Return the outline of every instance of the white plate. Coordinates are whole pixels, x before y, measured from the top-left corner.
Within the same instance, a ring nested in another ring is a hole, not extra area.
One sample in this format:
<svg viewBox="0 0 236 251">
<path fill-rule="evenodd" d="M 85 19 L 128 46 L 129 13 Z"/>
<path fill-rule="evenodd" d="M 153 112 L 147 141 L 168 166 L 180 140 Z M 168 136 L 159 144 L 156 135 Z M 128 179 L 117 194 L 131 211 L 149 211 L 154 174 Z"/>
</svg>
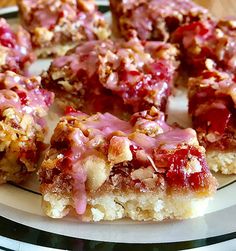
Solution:
<svg viewBox="0 0 236 251">
<path fill-rule="evenodd" d="M 150 222 L 143 223 L 126 220 L 112 222 L 90 223 L 82 223 L 75 219 L 67 217 L 63 219 L 54 220 L 43 215 L 40 206 L 41 200 L 41 196 L 38 191 L 38 183 L 36 175 L 32 175 L 28 182 L 23 185 L 19 186 L 7 184 L 1 186 L 0 191 L 0 235 L 17 240 L 39 245 L 44 246 L 69 249 L 86 250 L 105 250 L 124 250 L 129 248 L 129 250 L 145 249 L 152 250 L 156 249 L 167 250 L 184 249 L 212 244 L 236 238 L 236 175 L 228 176 L 216 175 L 220 183 L 220 187 L 215 197 L 210 203 L 205 216 L 183 221 L 166 221 L 158 223 Z M 185 127 L 191 124 L 187 113 L 187 101 L 186 96 L 183 92 L 178 91 L 175 97 L 171 97 L 169 105 L 169 114 L 170 122 L 177 122 Z M 42 69 L 47 69 L 50 62 L 49 60 L 38 60 L 31 68 L 31 73 L 35 74 L 39 74 Z M 56 121 L 54 116 L 49 117 L 54 119 L 54 125 Z M 51 130 L 53 130 L 53 125 L 51 124 Z M 15 19 L 10 21 L 14 23 Z"/>
</svg>

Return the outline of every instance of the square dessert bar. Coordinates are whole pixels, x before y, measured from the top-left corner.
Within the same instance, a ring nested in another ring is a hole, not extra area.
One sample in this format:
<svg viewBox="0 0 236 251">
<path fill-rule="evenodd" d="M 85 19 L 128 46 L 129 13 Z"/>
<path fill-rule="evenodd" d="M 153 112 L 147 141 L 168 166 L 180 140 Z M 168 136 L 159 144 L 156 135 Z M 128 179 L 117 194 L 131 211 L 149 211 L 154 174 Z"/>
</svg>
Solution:
<svg viewBox="0 0 236 251">
<path fill-rule="evenodd" d="M 201 146 L 202 145 L 206 148 L 209 167 L 216 172 L 219 171 L 225 174 L 230 174 L 232 173 L 236 174 L 236 97 L 235 93 L 236 87 L 236 78 L 231 74 L 213 69 L 203 71 L 198 77 L 190 78 L 188 84 L 189 92 L 189 112 L 192 117 L 193 123 L 193 127 L 196 129 Z"/>
<path fill-rule="evenodd" d="M 196 75 L 203 70 L 214 66 L 215 68 L 235 74 L 236 70 L 236 20 L 230 19 L 226 19 L 218 21 L 214 21 L 208 19 L 184 25 L 180 27 L 173 33 L 172 38 L 172 42 L 179 44 L 180 48 L 183 65 L 184 69 L 188 70 L 190 74 Z"/>
<path fill-rule="evenodd" d="M 194 21 L 201 20 L 202 18 L 210 16 L 208 10 L 204 9 L 205 8 L 199 6 L 192 1 L 188 0 L 115 0 L 110 0 L 110 4 L 113 17 L 113 25 L 114 30 L 124 38 L 129 39 L 132 37 L 137 37 L 142 40 L 155 40 L 168 41 L 171 33 L 181 25 L 186 23 L 190 23 Z"/>
<path fill-rule="evenodd" d="M 208 169 L 205 157 L 205 149 L 198 144 L 195 131 L 191 129 L 172 128 L 164 122 L 164 114 L 153 107 L 150 111 L 145 111 L 134 114 L 128 123 L 108 113 L 103 114 L 99 113 L 90 116 L 80 112 L 73 112 L 62 118 L 58 124 L 51 139 L 51 145 L 39 171 L 40 185 L 43 198 L 43 210 L 49 217 L 60 218 L 70 213 L 74 214 L 84 221 L 116 220 L 127 217 L 136 220 L 153 220 L 160 221 L 167 218 L 176 219 L 182 219 L 203 214 L 208 199 L 216 192 L 217 182 Z"/>
<path fill-rule="evenodd" d="M 44 86 L 50 90 L 55 91 L 56 95 L 65 104 L 73 106 L 88 113 L 101 112 L 110 112 L 117 115 L 124 113 L 131 113 L 142 110 L 149 109 L 154 106 L 164 111 L 166 106 L 167 99 L 170 94 L 172 83 L 176 74 L 178 52 L 175 46 L 167 43 L 159 42 L 141 42 L 137 39 L 133 39 L 128 42 L 122 40 L 118 41 L 94 41 L 81 44 L 75 49 L 71 51 L 65 56 L 54 59 L 48 71 L 42 74 L 42 82 Z"/>
<path fill-rule="evenodd" d="M 40 153 L 44 148 L 43 140 L 46 129 L 44 118 L 47 114 L 48 108 L 52 103 L 53 99 L 53 94 L 47 90 L 41 89 L 40 81 L 40 77 L 35 77 L 27 78 L 16 74 L 10 71 L 6 71 L 5 73 L 0 73 L 0 183 L 4 183 L 10 181 L 17 183 L 24 181 L 28 176 L 31 173 L 35 170 Z"/>
<path fill-rule="evenodd" d="M 20 26 L 15 33 L 4 18 L 0 18 L 0 73 L 8 70 L 13 71 L 20 74 L 26 74 L 29 66 L 35 59 L 34 55 L 32 52 L 32 48 L 29 33 Z"/>
<path fill-rule="evenodd" d="M 110 35 L 110 31 L 101 13 L 97 9 L 95 2 L 92 0 L 18 0 L 19 9 L 22 22 L 25 28 L 30 32 L 33 46 L 38 56 L 44 57 L 52 55 L 64 55 L 66 51 L 74 47 L 81 41 L 84 41 L 100 39 L 107 39 Z"/>
</svg>

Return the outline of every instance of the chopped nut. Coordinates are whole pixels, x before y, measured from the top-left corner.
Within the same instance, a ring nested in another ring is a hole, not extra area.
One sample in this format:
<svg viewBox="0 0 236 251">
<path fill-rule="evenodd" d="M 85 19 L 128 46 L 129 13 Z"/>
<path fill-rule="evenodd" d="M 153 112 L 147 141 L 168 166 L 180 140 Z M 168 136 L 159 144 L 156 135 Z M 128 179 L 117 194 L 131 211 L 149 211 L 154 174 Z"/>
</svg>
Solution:
<svg viewBox="0 0 236 251">
<path fill-rule="evenodd" d="M 221 136 L 219 136 L 214 133 L 208 133 L 206 136 L 207 140 L 212 143 L 217 141 L 218 139 L 219 141 L 219 137 Z"/>
<path fill-rule="evenodd" d="M 130 140 L 125 137 L 113 136 L 111 140 L 110 139 L 110 143 L 108 151 L 108 160 L 115 164 L 120 163 L 126 161 L 131 161 L 132 159 L 132 153 L 130 149 Z"/>
<path fill-rule="evenodd" d="M 215 62 L 214 61 L 210 59 L 206 59 L 205 64 L 208 70 L 213 70 L 215 67 Z"/>
<path fill-rule="evenodd" d="M 86 171 L 87 175 L 87 186 L 90 191 L 96 191 L 106 180 L 109 176 L 111 168 L 111 167 L 105 160 L 102 156 L 90 155 L 92 156 L 89 156 L 83 160 L 83 166 Z"/>
<path fill-rule="evenodd" d="M 197 55 L 201 53 L 201 48 L 199 46 L 196 46 L 192 47 L 190 51 L 194 54 Z"/>
<path fill-rule="evenodd" d="M 186 171 L 187 174 L 192 174 L 197 172 L 201 172 L 202 167 L 199 161 L 195 158 L 191 158 L 191 160 L 187 162 Z"/>
<path fill-rule="evenodd" d="M 221 29 L 217 29 L 215 30 L 217 38 L 222 38 L 224 35 L 223 31 Z"/>
<path fill-rule="evenodd" d="M 232 28 L 236 28 L 236 20 L 230 20 L 229 23 L 230 27 Z"/>
<path fill-rule="evenodd" d="M 87 1 L 81 0 L 77 0 L 78 5 L 84 10 L 88 12 L 94 12 L 95 10 L 95 5 L 94 0 L 85 0 Z"/>
<path fill-rule="evenodd" d="M 54 73 L 53 71 L 51 75 L 53 80 L 55 80 L 65 77 L 65 73 L 62 71 L 55 71 Z"/>
<path fill-rule="evenodd" d="M 70 81 L 64 81 L 60 80 L 62 81 L 58 81 L 58 84 L 63 86 L 63 87 L 66 91 L 71 92 L 73 90 L 73 86 L 68 82 Z"/>
<path fill-rule="evenodd" d="M 96 148 L 100 146 L 104 143 L 104 137 L 101 135 L 97 135 L 95 136 L 88 142 L 88 146 L 91 147 Z"/>
<path fill-rule="evenodd" d="M 34 42 L 40 44 L 42 43 L 43 44 L 51 41 L 52 40 L 54 35 L 53 32 L 49 31 L 47 28 L 43 27 L 37 27 L 36 29 L 35 27 L 34 33 L 35 37 Z"/>
<path fill-rule="evenodd" d="M 0 65 L 2 65 L 6 64 L 7 54 L 7 52 L 5 48 L 3 47 L 1 48 L 0 49 Z"/>
<path fill-rule="evenodd" d="M 105 28 L 103 27 L 97 27 L 99 28 L 94 28 L 94 32 L 97 36 L 99 40 L 104 40 L 110 37 L 111 35 L 111 33 L 110 28 L 109 30 L 106 26 Z"/>
<path fill-rule="evenodd" d="M 141 181 L 145 179 L 152 178 L 154 174 L 153 169 L 150 167 L 146 167 L 148 168 L 140 168 L 136 170 L 131 173 L 131 177 L 133 180 L 137 180 L 137 179 Z"/>
<path fill-rule="evenodd" d="M 2 114 L 3 116 L 8 118 L 9 119 L 14 119 L 16 116 L 15 112 L 13 108 L 8 108 L 4 110 Z"/>
<path fill-rule="evenodd" d="M 155 177 L 151 178 L 144 179 L 143 182 L 148 189 L 154 189 L 157 185 L 157 183 L 158 179 L 156 175 Z"/>
<path fill-rule="evenodd" d="M 140 132 L 152 137 L 153 137 L 161 133 L 163 133 L 163 129 L 154 121 L 152 121 L 144 119 L 138 119 L 138 120 L 135 125 L 135 128 L 137 132 Z"/>
<path fill-rule="evenodd" d="M 30 125 L 34 123 L 33 118 L 30 116 L 26 114 L 27 115 L 24 115 L 20 123 L 21 128 L 25 130 L 27 130 L 28 125 L 30 128 Z"/>
</svg>

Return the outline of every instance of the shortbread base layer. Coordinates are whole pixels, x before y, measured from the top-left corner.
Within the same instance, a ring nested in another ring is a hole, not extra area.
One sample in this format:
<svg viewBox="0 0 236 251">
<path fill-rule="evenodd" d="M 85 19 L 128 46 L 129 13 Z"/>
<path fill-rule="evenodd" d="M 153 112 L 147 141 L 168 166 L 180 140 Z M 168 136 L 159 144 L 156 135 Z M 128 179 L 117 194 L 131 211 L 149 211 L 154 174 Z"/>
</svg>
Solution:
<svg viewBox="0 0 236 251">
<path fill-rule="evenodd" d="M 207 151 L 207 161 L 210 169 L 215 172 L 220 172 L 223 174 L 228 174 L 226 175 L 232 174 L 236 174 L 236 151 L 226 151 L 228 152 L 219 151 L 213 150 L 215 151 Z"/>
<path fill-rule="evenodd" d="M 2 167 L 0 164 L 0 184 L 3 184 L 9 182 L 9 181 L 18 184 L 24 182 L 28 178 L 30 173 L 33 173 L 31 172 L 22 171 L 20 167 L 15 163 L 14 165 L 16 166 L 12 166 L 13 163 L 11 163 L 11 165 L 7 167 L 6 166 Z"/>
<path fill-rule="evenodd" d="M 111 221 L 126 218 L 139 221 L 161 221 L 165 219 L 183 219 L 195 217 L 203 215 L 208 204 L 208 202 L 211 197 L 199 197 L 193 193 L 186 195 L 163 196 L 161 195 L 150 193 L 143 193 L 139 194 L 131 193 L 125 194 L 119 193 L 121 194 L 107 194 L 101 195 L 95 198 L 87 198 L 87 206 L 86 211 L 80 218 L 84 221 L 99 221 L 104 220 Z M 48 193 L 43 196 L 43 202 L 42 204 L 45 214 L 53 218 L 61 218 L 68 214 L 70 211 L 74 211 L 73 204 L 70 198 Z"/>
<path fill-rule="evenodd" d="M 34 51 L 37 57 L 40 58 L 46 58 L 52 56 L 64 56 L 67 52 L 75 47 L 79 43 L 67 43 L 66 45 L 62 45 L 58 44 L 59 45 L 53 45 L 50 47 L 40 48 L 36 48 Z"/>
</svg>

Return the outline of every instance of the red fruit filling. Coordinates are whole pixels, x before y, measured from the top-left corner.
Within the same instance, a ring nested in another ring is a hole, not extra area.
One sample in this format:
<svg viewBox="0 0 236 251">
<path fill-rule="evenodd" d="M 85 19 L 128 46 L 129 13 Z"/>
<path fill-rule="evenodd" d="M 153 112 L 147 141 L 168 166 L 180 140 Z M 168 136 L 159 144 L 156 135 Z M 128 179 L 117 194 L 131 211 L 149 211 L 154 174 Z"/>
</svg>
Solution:
<svg viewBox="0 0 236 251">
<path fill-rule="evenodd" d="M 211 132 L 217 133 L 222 135 L 225 131 L 228 126 L 228 124 L 232 115 L 228 108 L 226 106 L 218 107 L 213 104 L 214 105 L 210 106 L 206 109 L 194 120 L 194 124 L 196 128 L 204 128 L 208 133 Z"/>
<path fill-rule="evenodd" d="M 192 74 L 196 74 L 209 67 L 206 64 L 206 59 L 210 59 L 214 61 L 217 68 L 232 72 L 235 72 L 235 56 L 234 58 L 236 52 L 235 45 L 236 34 L 235 29 L 230 27 L 230 20 L 223 23 L 220 21 L 217 23 L 208 19 L 203 21 L 199 21 L 188 25 L 184 25 L 178 28 L 174 33 L 172 37 L 172 42 L 179 43 L 181 47 L 182 55 L 182 59 L 188 69 Z"/>
<path fill-rule="evenodd" d="M 16 43 L 16 37 L 14 33 L 8 28 L 4 27 L 0 27 L 0 44 L 3 46 L 11 48 L 14 48 Z"/>
<path fill-rule="evenodd" d="M 146 102 L 144 98 L 148 96 L 153 99 L 153 104 L 159 107 L 163 112 L 165 109 L 167 97 L 170 93 L 170 85 L 173 79 L 173 72 L 168 68 L 168 64 L 165 62 L 160 60 L 153 63 L 149 65 L 144 67 L 144 72 L 121 70 L 118 72 L 119 78 L 120 83 L 118 88 L 113 90 L 112 91 L 122 97 L 125 103 L 131 105 L 133 108 L 134 112 L 150 108 L 150 104 Z"/>
<path fill-rule="evenodd" d="M 216 71 L 204 71 L 200 77 L 190 79 L 189 84 L 189 112 L 192 116 L 194 128 L 197 130 L 200 142 L 202 144 L 206 147 L 221 149 L 235 148 L 236 146 L 235 134 L 236 122 L 235 116 L 236 112 L 235 107 L 234 94 L 235 84 L 232 75 L 224 72 Z"/>
<path fill-rule="evenodd" d="M 76 109 L 72 108 L 74 107 L 68 106 L 65 108 L 64 114 L 67 115 L 71 114 L 72 113 L 76 113 L 77 112 Z"/>
<path fill-rule="evenodd" d="M 27 105 L 28 100 L 27 95 L 25 92 L 21 91 L 17 91 L 19 90 L 16 91 L 18 96 L 19 96 L 21 103 L 21 105 Z"/>
<path fill-rule="evenodd" d="M 208 185 L 207 181 L 209 173 L 209 170 L 205 158 L 201 152 L 196 148 L 192 146 L 189 146 L 185 148 L 180 148 L 174 151 L 170 151 L 159 149 L 155 149 L 153 155 L 153 159 L 157 170 L 153 170 L 162 180 L 166 180 L 166 183 L 169 188 L 182 188 L 184 187 L 188 189 L 198 190 Z M 132 171 L 141 167 L 145 168 L 150 167 L 150 163 L 148 159 L 142 160 L 138 156 L 138 152 L 143 150 L 140 146 L 131 145 L 130 149 L 133 155 L 133 160 L 129 162 L 124 165 L 120 164 L 114 166 L 111 172 L 110 178 L 117 174 L 121 175 L 124 179 L 130 177 Z M 199 166 L 195 167 L 192 169 L 199 168 L 199 170 L 189 171 L 189 162 L 193 157 L 196 161 L 192 164 Z M 129 182 L 130 186 L 134 186 L 135 184 L 142 183 L 140 180 L 130 180 Z"/>
<path fill-rule="evenodd" d="M 207 164 L 204 157 L 200 151 L 194 147 L 190 146 L 184 149 L 179 149 L 171 153 L 167 151 L 163 150 L 157 151 L 154 156 L 156 157 L 155 162 L 158 168 L 159 161 L 162 169 L 166 167 L 166 172 L 165 174 L 167 182 L 169 186 L 180 187 L 189 187 L 196 190 L 200 188 L 206 184 L 206 176 L 209 172 L 208 169 Z M 186 172 L 187 162 L 194 156 L 198 161 L 202 169 L 197 172 L 191 173 Z"/>
</svg>

